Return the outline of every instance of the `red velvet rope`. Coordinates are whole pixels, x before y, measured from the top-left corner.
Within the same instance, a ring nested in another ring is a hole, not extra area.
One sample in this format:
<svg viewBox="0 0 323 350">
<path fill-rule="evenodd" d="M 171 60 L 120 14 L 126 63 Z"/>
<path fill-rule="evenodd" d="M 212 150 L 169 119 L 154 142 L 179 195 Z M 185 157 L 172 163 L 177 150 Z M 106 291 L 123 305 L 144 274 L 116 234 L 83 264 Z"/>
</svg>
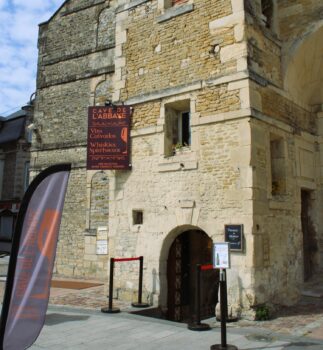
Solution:
<svg viewBox="0 0 323 350">
<path fill-rule="evenodd" d="M 209 265 L 201 265 L 201 271 L 210 270 L 214 269 L 213 265 L 211 264 L 207 264 Z"/>
<path fill-rule="evenodd" d="M 112 259 L 116 262 L 122 262 L 129 261 L 140 260 L 140 257 L 137 257 L 133 258 L 114 258 Z"/>
</svg>

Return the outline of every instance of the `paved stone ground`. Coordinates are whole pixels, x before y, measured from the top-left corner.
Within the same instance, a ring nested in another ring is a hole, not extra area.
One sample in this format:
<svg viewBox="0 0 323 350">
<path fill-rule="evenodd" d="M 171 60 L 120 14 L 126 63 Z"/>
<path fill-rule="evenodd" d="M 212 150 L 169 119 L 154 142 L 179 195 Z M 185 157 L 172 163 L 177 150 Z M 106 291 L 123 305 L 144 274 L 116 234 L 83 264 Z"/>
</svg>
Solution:
<svg viewBox="0 0 323 350">
<path fill-rule="evenodd" d="M 241 320 L 238 322 L 228 324 L 228 328 L 243 328 L 254 327 L 264 329 L 272 332 L 276 332 L 287 335 L 298 336 L 303 336 L 314 339 L 323 340 L 323 298 L 303 297 L 299 303 L 292 307 L 282 307 L 274 318 L 268 321 L 253 321 Z M 100 311 L 102 307 L 108 306 L 108 299 L 106 293 L 106 287 L 102 285 L 100 286 L 79 290 L 75 289 L 52 288 L 49 304 L 54 306 L 66 306 L 71 308 Z M 134 311 L 129 304 L 114 300 L 112 305 L 120 308 L 124 312 Z M 5 282 L 0 280 L 0 297 L 2 301 Z M 220 327 L 220 323 L 215 321 L 213 327 Z M 89 281 L 93 283 L 98 281 Z"/>
<path fill-rule="evenodd" d="M 109 349 L 118 350 L 139 348 L 144 350 L 155 349 L 179 349 L 183 347 L 187 349 L 209 349 L 211 344 L 220 343 L 220 323 L 214 319 L 206 320 L 212 327 L 211 331 L 199 333 L 187 330 L 186 325 L 167 321 L 129 314 L 129 311 L 134 311 L 128 303 L 122 303 L 117 300 L 113 300 L 113 305 L 124 311 L 117 315 L 107 315 L 100 312 L 101 308 L 108 305 L 106 286 L 100 285 L 93 287 L 79 290 L 62 288 L 52 288 L 48 315 L 46 323 L 40 337 L 31 349 Z M 228 342 L 235 344 L 240 349 L 249 349 L 258 350 L 262 349 L 311 350 L 323 349 L 323 298 L 306 297 L 302 298 L 298 304 L 292 307 L 284 307 L 278 310 L 276 317 L 268 321 L 253 321 L 241 320 L 237 322 L 228 324 Z M 4 279 L 0 283 L 0 297 L 2 301 L 5 283 Z"/>
<path fill-rule="evenodd" d="M 192 350 L 209 350 L 212 345 L 221 343 L 221 335 L 219 326 L 214 326 L 214 319 L 208 320 L 213 326 L 210 331 L 202 332 L 194 332 L 187 329 L 186 325 L 178 323 L 139 316 L 127 313 L 111 314 L 104 314 L 94 310 L 80 310 L 54 306 L 50 306 L 44 328 L 36 342 L 30 349 L 35 350 L 45 349 L 66 350 L 86 350 L 90 349 L 101 350 L 111 349 L 116 350 L 131 350 L 135 349 L 152 350 L 158 349 L 165 350 L 177 350 L 181 349 Z M 262 328 L 250 327 L 230 327 L 227 334 L 228 344 L 234 345 L 240 350 L 323 350 L 323 341 L 310 340 L 303 337 L 284 336 Z"/>
<path fill-rule="evenodd" d="M 264 328 L 273 332 L 277 332 L 288 335 L 305 336 L 323 340 L 323 298 L 303 297 L 301 301 L 296 305 L 292 307 L 283 307 L 279 310 L 273 319 L 268 321 L 254 321 L 240 320 L 239 322 L 227 324 L 229 328 L 253 327 Z M 102 306 L 108 306 L 108 300 L 106 294 L 106 289 L 103 285 L 96 287 L 80 290 L 61 290 L 56 288 L 52 288 L 50 303 L 52 305 L 70 306 L 75 308 L 90 309 L 100 311 Z M 124 311 L 133 311 L 129 304 L 114 300 L 113 305 L 120 308 Z M 218 325 L 214 325 L 219 327 L 219 322 Z"/>
<path fill-rule="evenodd" d="M 303 297 L 301 301 L 296 305 L 292 307 L 285 307 L 281 308 L 275 317 L 268 321 L 250 321 L 240 320 L 237 324 L 238 327 L 250 326 L 264 328 L 271 331 L 294 336 L 304 336 L 317 339 L 323 339 L 323 301 L 316 298 Z"/>
</svg>

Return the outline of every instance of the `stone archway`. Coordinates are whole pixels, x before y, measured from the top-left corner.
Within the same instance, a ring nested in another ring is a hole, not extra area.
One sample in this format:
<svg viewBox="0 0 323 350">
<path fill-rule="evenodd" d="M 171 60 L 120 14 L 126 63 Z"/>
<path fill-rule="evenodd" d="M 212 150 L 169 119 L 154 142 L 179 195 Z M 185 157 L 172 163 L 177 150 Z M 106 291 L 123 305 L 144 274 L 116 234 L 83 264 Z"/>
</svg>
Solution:
<svg viewBox="0 0 323 350">
<path fill-rule="evenodd" d="M 285 88 L 294 101 L 308 107 L 323 104 L 323 64 L 322 60 L 323 44 L 323 22 L 315 31 L 308 33 L 293 43 L 289 45 L 289 50 L 284 59 L 285 64 L 284 84 Z"/>
<path fill-rule="evenodd" d="M 210 264 L 212 261 L 212 240 L 203 230 L 187 226 L 176 229 L 170 233 L 164 242 L 161 256 L 167 257 L 165 263 L 160 265 L 165 269 L 165 275 L 164 283 L 161 283 L 161 300 L 164 300 L 167 319 L 176 321 L 189 322 L 195 317 L 196 269 L 196 264 Z M 214 316 L 215 306 L 217 302 L 218 272 L 213 270 L 203 272 L 201 279 L 201 313 L 204 318 Z"/>
<path fill-rule="evenodd" d="M 299 197 L 301 205 L 300 216 L 301 226 L 303 238 L 303 247 L 299 247 L 303 252 L 304 281 L 315 275 L 316 271 L 323 271 L 323 232 L 318 228 L 323 226 L 323 219 L 321 214 L 323 193 L 322 168 L 323 142 L 320 140 L 323 135 L 323 62 L 322 58 L 323 46 L 323 20 L 309 26 L 308 31 L 299 36 L 295 41 L 286 46 L 285 51 L 289 50 L 284 56 L 284 87 L 291 99 L 300 107 L 311 114 L 316 126 L 315 134 L 319 137 L 315 141 L 315 147 L 320 154 L 320 164 L 313 162 L 310 166 L 304 161 L 299 160 L 300 175 L 304 175 L 304 169 L 309 173 L 311 168 L 313 175 L 308 175 L 316 186 L 311 186 L 304 182 L 300 178 L 300 186 Z M 314 139 L 310 142 L 314 143 Z"/>
</svg>

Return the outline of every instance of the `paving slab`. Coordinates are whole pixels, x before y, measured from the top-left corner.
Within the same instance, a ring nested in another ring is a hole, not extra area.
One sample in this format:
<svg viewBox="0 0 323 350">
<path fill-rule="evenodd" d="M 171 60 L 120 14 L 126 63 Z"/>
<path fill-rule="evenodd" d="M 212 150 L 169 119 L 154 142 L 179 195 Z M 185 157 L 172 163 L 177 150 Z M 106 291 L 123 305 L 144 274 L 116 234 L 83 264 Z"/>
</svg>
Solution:
<svg viewBox="0 0 323 350">
<path fill-rule="evenodd" d="M 214 319 L 208 320 L 212 328 L 210 331 L 202 332 L 190 331 L 185 324 L 149 318 L 122 312 L 118 314 L 104 314 L 98 311 L 70 308 L 55 307 L 51 306 L 48 311 L 45 324 L 39 337 L 35 343 L 30 349 L 34 350 L 45 349 L 57 349 L 85 350 L 89 349 L 104 350 L 110 349 L 121 350 L 141 349 L 146 350 L 177 350 L 181 349 L 190 350 L 209 350 L 212 345 L 221 343 L 221 332 L 219 327 L 214 327 Z M 229 327 L 227 335 L 227 342 L 243 350 L 323 350 L 323 341 L 285 335 L 253 327 Z"/>
</svg>

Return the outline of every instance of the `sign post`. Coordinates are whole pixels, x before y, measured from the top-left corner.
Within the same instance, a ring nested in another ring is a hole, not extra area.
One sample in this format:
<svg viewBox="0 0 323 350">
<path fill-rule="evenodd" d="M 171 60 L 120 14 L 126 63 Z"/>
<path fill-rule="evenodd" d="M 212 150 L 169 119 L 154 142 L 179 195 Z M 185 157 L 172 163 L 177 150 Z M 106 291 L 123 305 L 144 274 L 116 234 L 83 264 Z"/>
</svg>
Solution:
<svg viewBox="0 0 323 350">
<path fill-rule="evenodd" d="M 230 267 L 230 252 L 229 243 L 215 243 L 213 249 L 213 265 L 215 269 L 220 269 L 220 297 L 221 319 L 221 344 L 216 344 L 211 346 L 209 350 L 238 350 L 237 346 L 227 344 L 227 333 L 226 329 L 227 313 L 227 298 L 226 275 L 226 269 Z"/>
</svg>

